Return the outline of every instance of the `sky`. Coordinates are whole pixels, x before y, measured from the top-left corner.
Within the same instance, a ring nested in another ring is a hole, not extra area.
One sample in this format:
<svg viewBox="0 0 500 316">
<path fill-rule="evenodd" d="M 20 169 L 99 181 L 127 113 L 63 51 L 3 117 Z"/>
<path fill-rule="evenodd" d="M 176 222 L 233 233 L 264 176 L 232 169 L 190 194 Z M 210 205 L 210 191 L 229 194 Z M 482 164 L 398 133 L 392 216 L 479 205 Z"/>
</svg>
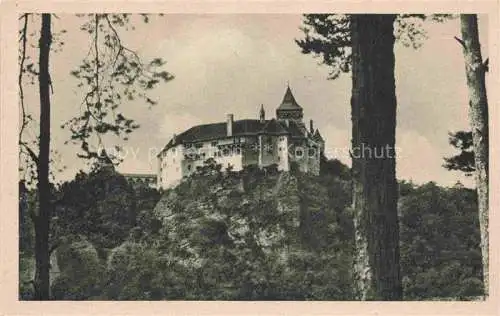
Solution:
<svg viewBox="0 0 500 316">
<path fill-rule="evenodd" d="M 232 113 L 236 119 L 257 118 L 260 105 L 264 105 L 267 118 L 273 117 L 289 83 L 297 101 L 303 108 L 306 122 L 312 119 L 326 141 L 326 155 L 350 165 L 349 154 L 351 128 L 350 107 L 351 81 L 350 74 L 345 74 L 335 80 L 327 80 L 329 68 L 310 55 L 304 55 L 294 41 L 303 37 L 301 26 L 302 16 L 289 14 L 218 14 L 208 15 L 168 14 L 162 17 L 153 17 L 147 25 L 134 20 L 135 29 L 119 33 L 126 46 L 136 51 L 146 61 L 158 56 L 167 61 L 164 69 L 174 75 L 175 79 L 158 87 L 150 94 L 159 102 L 153 108 L 135 100 L 124 105 L 123 112 L 141 125 L 128 140 L 119 142 L 123 149 L 123 162 L 117 170 L 128 173 L 155 173 L 157 164 L 155 155 L 170 139 L 174 133 L 178 134 L 196 124 L 224 121 L 227 114 Z M 462 50 L 453 37 L 460 34 L 459 19 L 440 24 L 425 23 L 428 38 L 418 50 L 395 44 L 396 65 L 397 123 L 396 145 L 399 155 L 397 159 L 397 178 L 421 183 L 432 181 L 449 187 L 459 181 L 468 186 L 473 186 L 473 179 L 458 172 L 450 172 L 442 167 L 443 157 L 456 153 L 448 143 L 448 132 L 468 129 L 467 108 L 468 101 Z M 68 73 L 77 67 L 87 52 L 90 38 L 78 29 L 83 19 L 70 15 L 59 15 L 52 25 L 54 30 L 67 29 L 59 38 L 66 43 L 61 50 L 51 55 L 51 69 L 54 91 L 52 98 L 52 147 L 59 152 L 57 167 L 66 166 L 65 171 L 55 173 L 58 180 L 71 179 L 80 168 L 86 170 L 87 166 L 76 155 L 79 147 L 64 143 L 71 135 L 59 126 L 80 111 L 79 107 L 85 91 L 77 87 L 78 82 Z M 487 17 L 480 16 L 480 31 L 483 56 L 487 56 Z M 26 103 L 36 105 L 37 95 L 33 87 L 26 87 Z M 117 143 L 106 143 L 105 147 L 112 147 Z M 28 133 L 35 133 L 35 127 L 31 127 Z"/>
</svg>

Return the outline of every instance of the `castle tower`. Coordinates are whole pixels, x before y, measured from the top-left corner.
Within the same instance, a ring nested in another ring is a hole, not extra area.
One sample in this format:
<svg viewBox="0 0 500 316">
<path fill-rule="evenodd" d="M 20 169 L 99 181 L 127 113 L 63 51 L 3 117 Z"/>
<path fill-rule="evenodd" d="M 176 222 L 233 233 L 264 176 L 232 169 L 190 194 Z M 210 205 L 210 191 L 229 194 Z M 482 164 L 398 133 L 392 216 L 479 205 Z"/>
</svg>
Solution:
<svg viewBox="0 0 500 316">
<path fill-rule="evenodd" d="M 293 95 L 289 86 L 288 86 L 281 104 L 276 110 L 276 116 L 278 120 L 292 120 L 300 125 L 304 125 L 303 122 L 303 111 L 302 107 L 298 104 Z"/>
</svg>

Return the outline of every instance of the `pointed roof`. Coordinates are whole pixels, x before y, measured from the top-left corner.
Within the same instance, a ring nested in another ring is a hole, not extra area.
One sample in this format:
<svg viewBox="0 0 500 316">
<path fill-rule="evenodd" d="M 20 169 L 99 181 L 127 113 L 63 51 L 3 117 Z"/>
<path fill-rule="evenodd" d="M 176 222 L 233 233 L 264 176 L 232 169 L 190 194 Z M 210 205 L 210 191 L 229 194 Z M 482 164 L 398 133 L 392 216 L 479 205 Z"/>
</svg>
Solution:
<svg viewBox="0 0 500 316">
<path fill-rule="evenodd" d="M 319 132 L 319 128 L 318 130 L 317 128 L 313 136 L 313 140 L 323 142 L 324 140 Z"/>
<path fill-rule="evenodd" d="M 286 91 L 283 99 L 282 102 L 278 108 L 278 110 L 301 110 L 302 108 L 297 102 L 294 97 L 290 88 L 290 86 L 287 86 L 287 90 Z"/>
<path fill-rule="evenodd" d="M 261 106 L 259 113 L 259 118 L 262 120 L 266 119 L 265 118 L 265 111 L 262 103 Z"/>
<path fill-rule="evenodd" d="M 268 134 L 281 135 L 288 134 L 289 132 L 286 127 L 285 127 L 281 124 L 275 119 L 274 118 L 272 119 L 267 121 L 267 122 L 264 126 L 258 133 L 259 134 Z"/>
</svg>

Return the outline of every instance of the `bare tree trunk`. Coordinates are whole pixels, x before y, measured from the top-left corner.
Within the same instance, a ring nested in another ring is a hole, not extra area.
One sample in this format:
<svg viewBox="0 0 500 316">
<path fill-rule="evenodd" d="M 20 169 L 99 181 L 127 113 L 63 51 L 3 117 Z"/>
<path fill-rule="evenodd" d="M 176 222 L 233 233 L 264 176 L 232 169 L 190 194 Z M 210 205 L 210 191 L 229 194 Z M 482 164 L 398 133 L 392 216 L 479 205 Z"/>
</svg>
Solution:
<svg viewBox="0 0 500 316">
<path fill-rule="evenodd" d="M 42 14 L 42 21 L 41 32 L 39 42 L 39 73 L 38 77 L 39 81 L 40 111 L 39 154 L 37 168 L 38 179 L 39 209 L 35 224 L 35 253 L 36 261 L 35 290 L 35 300 L 48 300 L 50 295 L 49 272 L 50 267 L 49 242 L 50 211 L 51 205 L 50 199 L 49 168 L 50 138 L 50 85 L 49 62 L 50 48 L 52 40 L 51 29 L 51 14 Z"/>
<path fill-rule="evenodd" d="M 352 154 L 353 190 L 353 206 L 355 225 L 356 251 L 355 266 L 357 298 L 363 300 L 402 300 L 402 288 L 400 275 L 399 224 L 397 209 L 397 200 L 398 196 L 395 172 L 395 153 L 396 103 L 394 70 L 395 64 L 393 26 L 395 15 L 353 15 L 351 19 L 352 61 Z"/>
<path fill-rule="evenodd" d="M 487 69 L 487 65 L 483 64 L 480 47 L 478 31 L 477 16 L 474 14 L 461 14 L 461 25 L 462 41 L 459 40 L 463 47 L 463 52 L 465 60 L 465 66 L 469 97 L 469 119 L 472 130 L 475 166 L 475 175 L 478 199 L 478 205 L 481 236 L 481 247 L 483 262 L 483 276 L 485 297 L 489 294 L 489 258 L 488 249 L 489 245 L 488 230 L 489 188 L 489 146 L 488 113 L 488 106 L 485 82 L 485 74 Z"/>
</svg>

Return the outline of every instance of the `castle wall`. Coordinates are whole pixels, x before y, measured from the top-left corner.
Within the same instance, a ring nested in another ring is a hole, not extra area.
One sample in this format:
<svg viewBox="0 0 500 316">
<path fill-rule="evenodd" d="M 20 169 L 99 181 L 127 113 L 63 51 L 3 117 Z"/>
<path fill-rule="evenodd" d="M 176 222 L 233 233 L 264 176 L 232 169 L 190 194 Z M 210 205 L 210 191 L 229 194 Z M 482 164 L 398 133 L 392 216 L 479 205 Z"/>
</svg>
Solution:
<svg viewBox="0 0 500 316">
<path fill-rule="evenodd" d="M 216 161 L 217 163 L 222 165 L 222 169 L 225 170 L 230 164 L 233 168 L 231 169 L 234 171 L 238 171 L 242 170 L 243 166 L 242 159 L 242 155 L 241 153 L 239 154 L 232 154 L 228 156 L 224 157 L 219 157 Z"/>
<path fill-rule="evenodd" d="M 261 152 L 260 167 L 263 167 L 268 166 L 274 164 L 278 164 L 277 153 L 277 137 L 275 136 L 264 135 L 260 135 L 261 139 L 261 143 L 260 150 Z"/>
<path fill-rule="evenodd" d="M 243 166 L 256 165 L 258 165 L 259 161 L 259 145 L 257 137 L 247 137 L 246 140 L 245 144 L 242 148 L 242 162 Z"/>
<path fill-rule="evenodd" d="M 203 166 L 206 159 L 213 158 L 217 164 L 221 164 L 224 171 L 230 164 L 235 172 L 241 170 L 246 166 L 254 164 L 262 167 L 277 164 L 279 170 L 286 171 L 290 170 L 290 163 L 293 161 L 297 163 L 300 171 L 306 173 L 319 174 L 319 151 L 315 145 L 313 151 L 309 153 L 310 146 L 307 141 L 303 140 L 291 142 L 287 136 L 261 135 L 259 142 L 258 137 L 232 138 L 202 142 L 196 144 L 178 145 L 162 153 L 159 159 L 158 187 L 165 189 L 178 184 L 182 179 L 196 172 L 197 168 Z"/>
<path fill-rule="evenodd" d="M 320 171 L 320 148 L 319 146 L 315 146 L 312 151 L 309 155 L 308 163 L 308 167 L 309 173 L 316 175 L 319 175 Z"/>
<path fill-rule="evenodd" d="M 158 181 L 158 187 L 165 189 L 174 185 L 178 183 L 182 178 L 182 171 L 183 149 L 182 145 L 178 145 L 171 148 L 161 154 L 159 158 L 159 168 L 158 172 L 159 176 Z"/>
<path fill-rule="evenodd" d="M 317 175 L 319 174 L 319 152 L 315 145 L 304 140 L 293 142 L 289 149 L 290 155 L 290 161 L 297 163 L 301 172 L 307 173 L 311 173 Z"/>
<path fill-rule="evenodd" d="M 288 137 L 286 136 L 279 136 L 277 139 L 277 156 L 279 157 L 278 162 L 278 170 L 288 171 L 289 169 L 289 165 L 288 144 Z"/>
<path fill-rule="evenodd" d="M 224 171 L 230 164 L 235 172 L 243 169 L 243 156 L 242 149 L 240 144 L 245 141 L 238 137 L 232 138 L 206 141 L 193 144 L 187 144 L 183 154 L 183 159 L 181 165 L 181 169 L 182 177 L 186 177 L 196 172 L 197 167 L 202 167 L 207 159 L 214 159 L 216 163 L 221 165 Z"/>
</svg>

